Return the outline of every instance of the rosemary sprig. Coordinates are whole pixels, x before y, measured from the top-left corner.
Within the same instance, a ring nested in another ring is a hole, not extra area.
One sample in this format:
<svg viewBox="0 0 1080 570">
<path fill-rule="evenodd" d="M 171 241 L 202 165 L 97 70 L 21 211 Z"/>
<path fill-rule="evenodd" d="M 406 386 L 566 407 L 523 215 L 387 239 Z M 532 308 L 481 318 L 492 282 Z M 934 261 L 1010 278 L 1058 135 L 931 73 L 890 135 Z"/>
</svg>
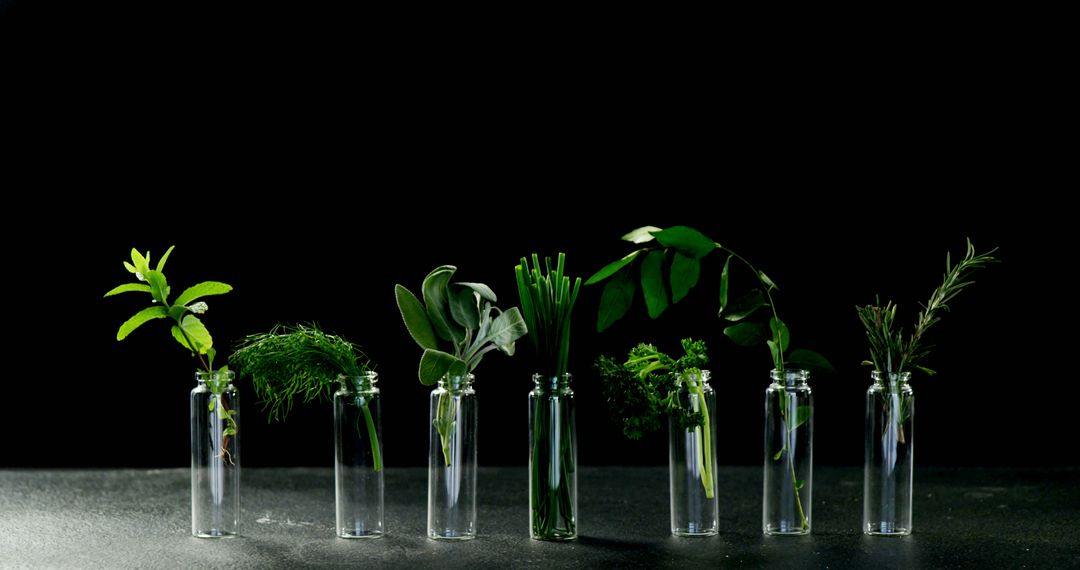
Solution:
<svg viewBox="0 0 1080 570">
<path fill-rule="evenodd" d="M 965 288 L 975 282 L 969 278 L 972 272 L 998 260 L 991 256 L 998 248 L 977 255 L 969 238 L 967 242 L 966 256 L 958 263 L 952 266 L 950 254 L 946 255 L 946 269 L 942 284 L 933 291 L 927 303 L 921 307 L 913 333 L 905 337 L 902 328 L 894 328 L 897 306 L 890 300 L 882 307 L 878 299 L 875 305 L 856 306 L 857 315 L 865 328 L 870 347 L 871 360 L 863 362 L 891 376 L 913 368 L 932 376 L 936 372 L 921 365 L 922 360 L 928 355 L 930 346 L 923 344 L 924 335 L 934 325 L 940 321 L 942 312 L 949 310 L 948 303 Z"/>
</svg>

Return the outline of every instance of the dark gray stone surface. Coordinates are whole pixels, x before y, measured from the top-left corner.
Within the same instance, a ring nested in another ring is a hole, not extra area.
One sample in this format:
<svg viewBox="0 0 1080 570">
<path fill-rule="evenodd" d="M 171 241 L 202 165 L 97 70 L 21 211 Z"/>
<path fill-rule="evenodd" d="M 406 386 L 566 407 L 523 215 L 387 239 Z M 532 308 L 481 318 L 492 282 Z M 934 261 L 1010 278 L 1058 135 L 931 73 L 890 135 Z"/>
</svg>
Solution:
<svg viewBox="0 0 1080 570">
<path fill-rule="evenodd" d="M 723 566 L 907 568 L 920 567 L 1080 567 L 1080 470 L 920 469 L 916 471 L 915 534 L 904 538 L 865 537 L 860 533 L 862 476 L 859 468 L 816 468 L 814 480 L 813 535 L 796 538 L 765 537 L 760 533 L 761 469 L 722 466 L 719 473 L 721 509 L 720 536 L 699 540 L 669 536 L 666 468 L 583 468 L 579 477 L 580 540 L 569 543 L 540 543 L 527 536 L 527 476 L 525 468 L 480 469 L 479 539 L 461 543 L 438 543 L 425 538 L 426 470 L 387 468 L 386 490 L 387 537 L 378 540 L 348 541 L 334 537 L 333 473 L 331 469 L 250 469 L 243 471 L 243 537 L 211 541 L 189 537 L 189 483 L 187 469 L 141 471 L 37 470 L 0 471 L 0 567 L 209 568 L 394 567 L 682 567 Z"/>
</svg>

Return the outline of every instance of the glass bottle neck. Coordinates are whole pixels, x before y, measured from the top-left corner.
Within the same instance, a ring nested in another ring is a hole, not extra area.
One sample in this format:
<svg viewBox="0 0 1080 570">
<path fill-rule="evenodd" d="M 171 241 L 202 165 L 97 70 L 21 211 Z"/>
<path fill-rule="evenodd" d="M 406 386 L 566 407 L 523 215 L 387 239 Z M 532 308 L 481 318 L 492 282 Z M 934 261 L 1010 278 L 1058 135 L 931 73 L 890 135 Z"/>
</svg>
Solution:
<svg viewBox="0 0 1080 570">
<path fill-rule="evenodd" d="M 537 373 L 533 375 L 533 379 L 536 389 L 542 391 L 552 391 L 569 389 L 573 374 L 567 373 L 555 376 L 548 376 Z"/>
<path fill-rule="evenodd" d="M 787 369 L 783 371 L 779 371 L 774 369 L 770 373 L 773 385 L 780 387 L 793 388 L 800 388 L 807 387 L 809 372 L 801 369 Z"/>
<path fill-rule="evenodd" d="M 679 381 L 686 389 L 695 390 L 700 386 L 706 390 L 710 389 L 709 382 L 711 379 L 711 374 L 709 370 L 701 370 L 696 372 L 684 372 L 679 375 Z"/>
<path fill-rule="evenodd" d="M 911 372 L 891 373 L 886 373 L 876 370 L 871 372 L 871 377 L 875 386 L 879 386 L 883 387 L 887 385 L 896 386 L 906 386 L 911 378 Z"/>
<path fill-rule="evenodd" d="M 338 380 L 342 389 L 357 392 L 369 392 L 375 390 L 375 385 L 378 380 L 378 374 L 375 372 L 366 372 L 356 376 L 339 375 Z"/>
<path fill-rule="evenodd" d="M 456 392 L 468 389 L 470 389 L 475 380 L 474 375 L 470 374 L 465 375 L 445 376 L 438 381 L 438 387 L 451 392 Z"/>
</svg>

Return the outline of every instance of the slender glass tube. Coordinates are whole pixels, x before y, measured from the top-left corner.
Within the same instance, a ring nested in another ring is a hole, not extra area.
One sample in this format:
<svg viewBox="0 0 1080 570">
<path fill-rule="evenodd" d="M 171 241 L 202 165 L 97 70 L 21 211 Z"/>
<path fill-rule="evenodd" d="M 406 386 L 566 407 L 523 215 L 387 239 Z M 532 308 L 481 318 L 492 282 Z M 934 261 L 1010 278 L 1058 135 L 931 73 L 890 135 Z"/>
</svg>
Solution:
<svg viewBox="0 0 1080 570">
<path fill-rule="evenodd" d="M 537 374 L 532 375 L 535 386 L 529 395 L 529 418 L 530 452 L 529 460 L 530 522 L 531 538 L 538 540 L 563 541 L 577 539 L 577 473 L 576 432 L 574 410 L 574 393 L 570 386 L 572 376 L 568 373 L 554 378 Z"/>
<path fill-rule="evenodd" d="M 788 369 L 783 372 L 772 370 L 772 383 L 766 391 L 765 412 L 765 433 L 763 533 L 773 535 L 802 535 L 811 532 L 813 415 L 813 400 L 811 390 L 807 383 L 808 371 Z"/>
<path fill-rule="evenodd" d="M 717 534 L 716 435 L 715 424 L 716 414 L 715 393 L 709 384 L 710 374 L 706 369 L 698 373 L 685 373 L 679 378 L 680 386 L 678 396 L 683 406 L 701 417 L 703 425 L 690 427 L 683 425 L 675 415 L 669 416 L 669 463 L 670 467 L 671 533 L 677 536 L 709 536 Z"/>
<path fill-rule="evenodd" d="M 379 376 L 374 371 L 354 377 L 340 376 L 341 388 L 334 394 L 336 522 L 338 536 L 342 538 L 378 538 L 384 535 L 384 486 L 381 431 L 381 401 L 379 389 L 375 385 Z"/>
<path fill-rule="evenodd" d="M 238 535 L 241 515 L 240 498 L 239 407 L 238 391 L 232 383 L 235 374 L 231 371 L 209 373 L 196 372 L 197 385 L 190 394 L 191 450 L 192 535 L 202 538 L 224 538 Z"/>
<path fill-rule="evenodd" d="M 890 374 L 874 371 L 872 377 L 874 384 L 867 390 L 866 405 L 863 530 L 868 535 L 906 535 L 912 532 L 913 463 L 914 439 L 913 419 L 914 407 L 913 391 L 909 383 L 911 373 Z"/>
<path fill-rule="evenodd" d="M 463 376 L 448 376 L 438 381 L 438 387 L 432 391 L 430 401 L 429 472 L 428 487 L 428 537 L 437 540 L 468 540 L 476 537 L 476 504 L 477 448 L 476 444 L 477 412 L 476 398 L 473 386 L 474 378 L 471 374 Z"/>
</svg>

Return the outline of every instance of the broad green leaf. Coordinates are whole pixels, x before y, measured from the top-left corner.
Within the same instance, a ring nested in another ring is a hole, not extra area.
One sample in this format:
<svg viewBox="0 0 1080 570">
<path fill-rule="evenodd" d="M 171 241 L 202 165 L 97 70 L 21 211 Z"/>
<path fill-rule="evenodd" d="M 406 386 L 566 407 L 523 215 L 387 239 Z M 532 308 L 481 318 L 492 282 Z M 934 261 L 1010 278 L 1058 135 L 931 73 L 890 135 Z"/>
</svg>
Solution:
<svg viewBox="0 0 1080 570">
<path fill-rule="evenodd" d="M 603 268 L 588 279 L 585 284 L 589 285 L 601 282 L 613 275 L 627 265 L 634 261 L 644 250 L 640 249 L 634 251 L 620 259 L 610 263 Z"/>
<path fill-rule="evenodd" d="M 448 353 L 434 349 L 425 349 L 420 361 L 418 375 L 422 384 L 427 385 L 433 385 L 450 371 L 451 367 L 458 363 L 464 364 L 461 360 Z"/>
<path fill-rule="evenodd" d="M 395 296 L 398 308 L 408 332 L 421 348 L 428 349 L 438 349 L 437 339 L 424 308 L 414 294 L 399 283 L 395 288 Z"/>
<path fill-rule="evenodd" d="M 758 275 L 761 281 L 769 288 L 778 290 L 778 288 L 772 280 L 762 271 L 758 271 Z"/>
<path fill-rule="evenodd" d="M 636 289 L 636 282 L 631 278 L 629 268 L 625 268 L 616 273 L 614 277 L 605 285 L 600 301 L 598 314 L 597 331 L 602 332 L 624 316 L 631 306 Z"/>
<path fill-rule="evenodd" d="M 655 239 L 654 232 L 663 231 L 659 228 L 654 226 L 645 226 L 636 229 L 622 236 L 622 240 L 631 242 L 637 244 L 649 242 Z"/>
<path fill-rule="evenodd" d="M 664 252 L 656 249 L 647 255 L 641 266 L 641 285 L 649 316 L 655 319 L 668 307 L 668 295 L 663 277 L 663 268 Z"/>
<path fill-rule="evenodd" d="M 788 328 L 782 321 L 775 317 L 771 317 L 769 322 L 769 326 L 774 340 L 779 340 L 779 348 L 781 353 L 786 352 L 789 346 L 790 337 L 790 333 Z"/>
<path fill-rule="evenodd" d="M 158 305 L 149 307 L 140 311 L 123 323 L 119 329 L 116 337 L 118 341 L 122 340 L 141 325 L 150 320 L 163 318 L 167 316 L 167 309 L 163 306 Z"/>
<path fill-rule="evenodd" d="M 193 315 L 186 315 L 179 326 L 174 325 L 171 330 L 173 336 L 182 346 L 200 354 L 205 354 L 212 348 L 213 342 L 210 334 L 203 323 L 199 319 Z M 188 339 L 196 346 L 193 347 L 189 344 Z"/>
<path fill-rule="evenodd" d="M 497 302 L 496 295 L 490 287 L 482 283 L 462 282 L 456 282 L 455 285 L 471 288 L 479 294 L 481 298 L 489 301 L 493 303 Z"/>
<path fill-rule="evenodd" d="M 528 330 L 518 308 L 513 306 L 495 318 L 487 332 L 488 337 L 493 344 L 500 347 L 507 346 L 527 334 Z"/>
<path fill-rule="evenodd" d="M 752 314 L 762 307 L 768 306 L 764 295 L 760 289 L 755 288 L 746 294 L 732 302 L 722 316 L 729 321 L 738 321 Z"/>
<path fill-rule="evenodd" d="M 653 234 L 658 242 L 667 247 L 673 248 L 695 259 L 700 259 L 716 248 L 716 242 L 712 240 L 697 230 L 686 226 L 673 226 Z"/>
<path fill-rule="evenodd" d="M 169 293 L 169 289 L 165 277 L 161 272 L 150 270 L 144 274 L 151 289 L 151 294 L 155 301 L 167 305 L 167 298 Z"/>
<path fill-rule="evenodd" d="M 790 353 L 786 360 L 792 366 L 804 369 L 813 370 L 830 370 L 834 368 L 829 361 L 823 356 L 815 351 L 804 349 L 796 349 Z"/>
<path fill-rule="evenodd" d="M 670 270 L 670 277 L 672 302 L 677 303 L 687 295 L 689 291 L 698 281 L 700 274 L 700 262 L 696 259 L 691 258 L 684 255 L 680 252 L 676 252 Z"/>
<path fill-rule="evenodd" d="M 105 294 L 104 297 L 106 297 L 126 292 L 144 292 L 149 293 L 151 290 L 149 285 L 138 283 L 128 283 L 116 287 Z"/>
<path fill-rule="evenodd" d="M 192 301 L 201 297 L 224 294 L 232 290 L 232 286 L 221 282 L 211 281 L 207 281 L 192 286 L 188 288 L 175 300 L 174 304 L 179 305 L 187 305 Z"/>
<path fill-rule="evenodd" d="M 449 288 L 449 303 L 451 315 L 455 322 L 468 329 L 476 330 L 479 326 L 479 294 L 469 287 L 464 287 L 459 283 L 452 283 Z"/>
<path fill-rule="evenodd" d="M 729 281 L 729 274 L 730 262 L 733 256 L 729 255 L 723 267 L 720 280 L 719 293 L 720 311 L 721 315 L 726 308 L 728 303 Z"/>
<path fill-rule="evenodd" d="M 457 268 L 453 266 L 446 265 L 435 268 L 425 278 L 422 285 L 422 294 L 429 320 L 435 333 L 441 338 L 447 341 L 457 343 L 464 337 L 464 331 L 457 324 L 452 322 L 449 309 L 448 288 L 449 281 Z"/>
<path fill-rule="evenodd" d="M 763 323 L 753 322 L 746 322 L 733 325 L 725 328 L 723 332 L 727 336 L 738 345 L 743 346 L 755 346 L 768 339 L 769 333 L 768 329 Z"/>
<path fill-rule="evenodd" d="M 170 246 L 166 252 L 158 262 L 156 267 L 156 271 L 163 272 L 164 267 L 167 260 L 173 250 L 176 246 Z"/>
<path fill-rule="evenodd" d="M 790 426 L 789 431 L 793 431 L 804 424 L 810 419 L 812 411 L 811 407 L 807 405 L 802 405 L 798 407 L 797 405 L 795 418 L 793 422 L 789 422 Z"/>
<path fill-rule="evenodd" d="M 182 318 L 185 313 L 188 312 L 188 308 L 183 305 L 172 305 L 168 310 L 168 316 L 173 319 L 179 322 Z"/>
<path fill-rule="evenodd" d="M 136 249 L 132 247 L 131 254 L 132 264 L 137 272 L 142 274 L 145 276 L 149 270 L 149 264 L 146 258 Z"/>
<path fill-rule="evenodd" d="M 211 347 L 206 352 L 207 359 L 209 364 L 210 368 L 213 369 L 213 363 L 216 356 L 217 352 L 215 348 Z M 227 365 L 217 371 L 220 376 L 222 372 L 227 371 Z"/>
</svg>

